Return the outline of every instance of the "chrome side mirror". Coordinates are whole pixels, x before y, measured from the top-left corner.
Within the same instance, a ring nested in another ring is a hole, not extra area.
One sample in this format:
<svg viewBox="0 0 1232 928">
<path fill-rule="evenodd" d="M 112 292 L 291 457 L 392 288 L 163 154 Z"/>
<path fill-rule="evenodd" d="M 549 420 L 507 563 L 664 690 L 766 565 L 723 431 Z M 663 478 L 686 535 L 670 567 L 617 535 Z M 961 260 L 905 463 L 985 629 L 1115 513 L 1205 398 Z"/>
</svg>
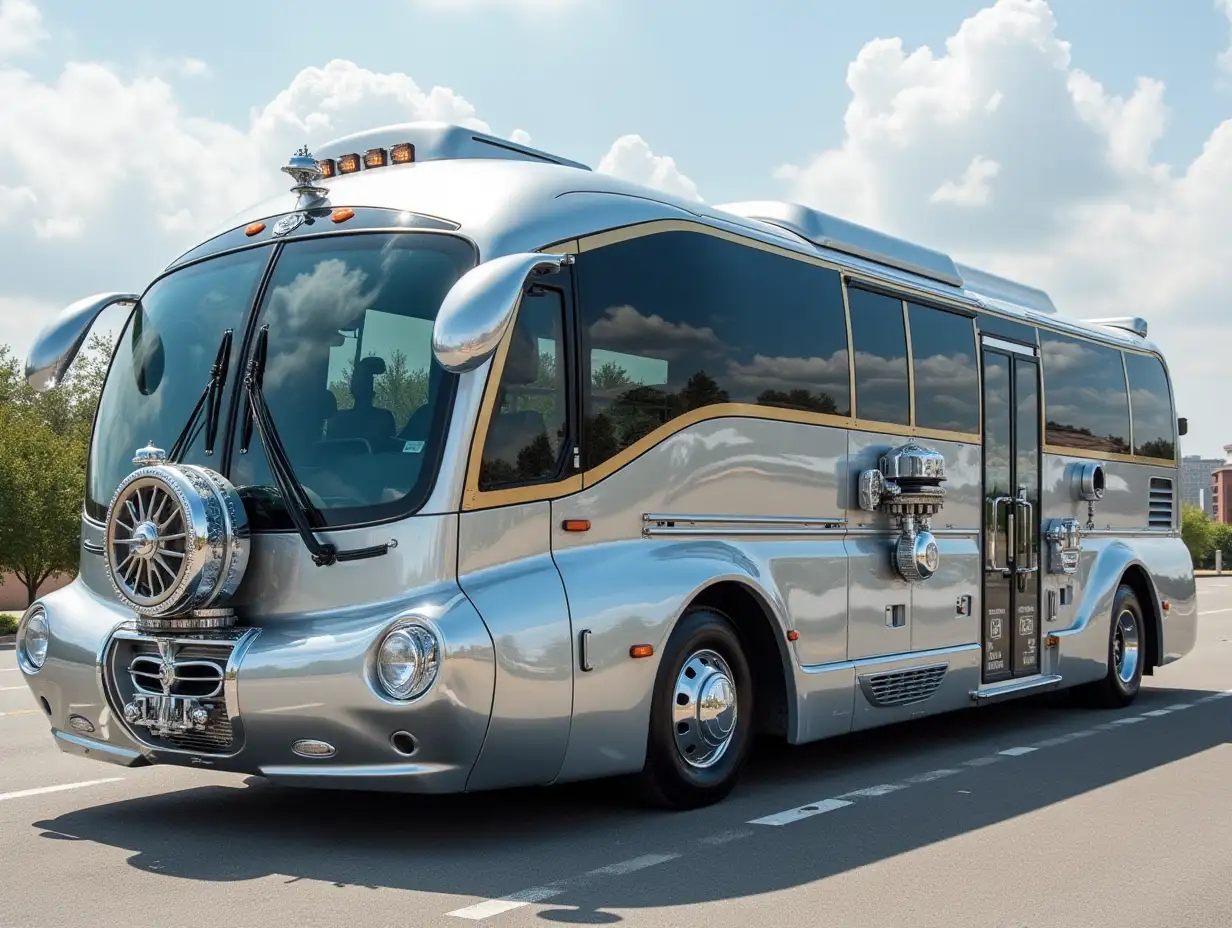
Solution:
<svg viewBox="0 0 1232 928">
<path fill-rule="evenodd" d="M 520 253 L 499 257 L 479 265 L 462 276 L 445 296 L 434 324 L 432 345 L 435 357 L 447 371 L 463 374 L 478 367 L 491 356 L 503 337 L 524 293 L 528 279 L 533 275 L 546 274 L 572 263 L 572 256 L 535 253 Z"/>
<path fill-rule="evenodd" d="M 62 381 L 68 369 L 80 350 L 91 327 L 103 311 L 114 305 L 123 304 L 135 305 L 140 298 L 139 294 L 123 293 L 103 293 L 84 298 L 73 303 L 64 309 L 41 330 L 29 352 L 24 376 L 28 384 L 40 393 L 51 390 Z"/>
</svg>

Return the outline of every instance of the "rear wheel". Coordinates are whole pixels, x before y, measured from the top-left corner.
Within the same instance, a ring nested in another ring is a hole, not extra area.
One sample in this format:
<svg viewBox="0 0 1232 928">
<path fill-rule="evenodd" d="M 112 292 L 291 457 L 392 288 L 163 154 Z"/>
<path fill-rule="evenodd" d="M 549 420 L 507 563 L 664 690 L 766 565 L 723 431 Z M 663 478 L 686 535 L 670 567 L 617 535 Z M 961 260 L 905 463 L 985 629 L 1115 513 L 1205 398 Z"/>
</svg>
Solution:
<svg viewBox="0 0 1232 928">
<path fill-rule="evenodd" d="M 713 804 L 726 796 L 734 786 L 749 750 L 754 714 L 754 694 L 751 670 L 731 621 L 720 612 L 705 607 L 687 611 L 670 636 L 657 675 L 650 717 L 646 761 L 640 778 L 645 793 L 654 803 L 676 809 L 690 809 Z"/>
<path fill-rule="evenodd" d="M 1100 681 L 1085 686 L 1078 692 L 1091 704 L 1108 708 L 1121 708 L 1133 702 L 1141 687 L 1146 639 L 1143 609 L 1133 589 L 1124 583 L 1118 589 L 1114 599 L 1108 645 L 1108 670 L 1106 676 Z"/>
</svg>

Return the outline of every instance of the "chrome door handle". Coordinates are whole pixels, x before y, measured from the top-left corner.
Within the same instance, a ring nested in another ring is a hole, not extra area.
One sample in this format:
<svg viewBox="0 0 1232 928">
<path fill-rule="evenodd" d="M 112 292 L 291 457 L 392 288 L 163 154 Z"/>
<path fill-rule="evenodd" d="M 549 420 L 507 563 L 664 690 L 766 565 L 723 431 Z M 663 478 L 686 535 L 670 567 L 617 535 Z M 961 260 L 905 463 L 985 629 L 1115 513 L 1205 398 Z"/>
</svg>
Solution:
<svg viewBox="0 0 1232 928">
<path fill-rule="evenodd" d="M 990 499 L 991 510 L 989 514 L 989 522 L 987 528 L 987 541 L 988 559 L 986 563 L 986 569 L 993 571 L 1006 571 L 1010 570 L 1008 562 L 1001 564 L 997 563 L 997 537 L 999 524 L 998 517 L 1002 504 L 1009 504 L 1014 502 L 1013 497 L 1003 496 Z M 1008 514 L 1007 533 L 1007 547 L 1014 544 L 1012 508 Z"/>
<path fill-rule="evenodd" d="M 584 672 L 590 672 L 593 668 L 589 659 L 589 641 L 591 634 L 591 630 L 585 629 L 580 632 L 578 648 L 579 652 L 579 667 Z"/>
<path fill-rule="evenodd" d="M 1025 499 L 1020 497 L 1014 501 L 1016 509 L 1022 509 L 1024 513 L 1022 518 L 1018 522 L 1019 532 L 1016 536 L 1015 547 L 1015 574 L 1028 574 L 1038 571 L 1038 554 L 1036 546 L 1032 544 L 1033 504 Z"/>
</svg>

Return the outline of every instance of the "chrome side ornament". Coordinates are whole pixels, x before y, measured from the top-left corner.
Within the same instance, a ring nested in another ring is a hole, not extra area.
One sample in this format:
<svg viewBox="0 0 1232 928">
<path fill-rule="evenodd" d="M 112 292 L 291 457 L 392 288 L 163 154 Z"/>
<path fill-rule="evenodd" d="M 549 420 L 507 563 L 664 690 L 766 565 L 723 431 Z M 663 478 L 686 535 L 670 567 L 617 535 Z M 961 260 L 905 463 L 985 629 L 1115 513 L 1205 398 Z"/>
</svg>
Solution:
<svg viewBox="0 0 1232 928">
<path fill-rule="evenodd" d="M 304 146 L 292 156 L 280 170 L 293 178 L 296 183 L 290 191 L 298 195 L 297 210 L 305 210 L 325 207 L 328 189 L 317 185 L 324 175 L 318 163 L 309 152 L 308 147 Z"/>
<path fill-rule="evenodd" d="M 1073 519 L 1056 519 L 1051 521 L 1044 536 L 1048 547 L 1048 568 L 1050 573 L 1073 575 L 1077 570 L 1081 548 L 1081 537 L 1079 523 Z"/>
<path fill-rule="evenodd" d="M 1074 493 L 1077 499 L 1088 503 L 1088 518 L 1085 528 L 1092 532 L 1095 528 L 1094 517 L 1094 504 L 1103 499 L 1106 491 L 1106 478 L 1103 465 L 1098 463 L 1084 463 L 1074 465 L 1071 480 Z"/>
<path fill-rule="evenodd" d="M 446 370 L 455 373 L 465 373 L 478 367 L 494 353 L 505 333 L 532 276 L 546 274 L 573 263 L 573 256 L 533 253 L 519 253 L 499 257 L 480 264 L 463 275 L 445 296 L 434 325 L 432 346 L 435 357 Z"/>
<path fill-rule="evenodd" d="M 901 533 L 894 547 L 893 564 L 901 577 L 910 583 L 926 580 L 935 573 L 939 565 L 939 548 L 933 535 L 929 530 L 931 517 L 941 510 L 944 504 L 945 489 L 940 485 L 946 479 L 944 457 L 937 451 L 921 446 L 914 439 L 882 456 L 879 469 L 868 470 L 861 473 L 859 479 L 859 506 L 866 511 L 886 513 L 894 517 Z"/>
<path fill-rule="evenodd" d="M 105 310 L 114 305 L 135 305 L 140 298 L 139 294 L 114 292 L 98 294 L 76 301 L 57 314 L 39 333 L 29 352 L 25 372 L 26 382 L 38 392 L 45 392 L 54 388 L 62 381 L 69 367 L 79 352 L 92 325 Z"/>
<path fill-rule="evenodd" d="M 133 460 L 138 468 L 121 482 L 109 505 L 105 521 L 104 554 L 108 574 L 116 594 L 136 612 L 139 631 L 194 630 L 229 627 L 235 623 L 235 612 L 225 605 L 242 581 L 249 557 L 249 530 L 246 510 L 234 486 L 217 472 L 203 467 L 167 462 L 166 453 L 150 444 L 138 451 Z"/>
</svg>

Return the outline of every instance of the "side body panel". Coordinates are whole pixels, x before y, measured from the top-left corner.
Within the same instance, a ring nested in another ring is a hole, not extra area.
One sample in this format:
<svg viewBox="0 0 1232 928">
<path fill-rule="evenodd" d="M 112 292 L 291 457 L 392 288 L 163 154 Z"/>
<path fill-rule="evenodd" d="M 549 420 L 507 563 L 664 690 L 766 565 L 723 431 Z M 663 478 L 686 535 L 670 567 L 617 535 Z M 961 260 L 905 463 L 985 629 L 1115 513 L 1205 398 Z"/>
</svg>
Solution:
<svg viewBox="0 0 1232 928">
<path fill-rule="evenodd" d="M 467 787 L 473 790 L 552 782 L 559 771 L 569 739 L 573 684 L 569 605 L 550 550 L 552 504 L 544 501 L 463 513 L 459 522 L 459 584 L 489 626 L 495 651 L 495 691 L 491 723 Z"/>
<path fill-rule="evenodd" d="M 1044 631 L 1060 638 L 1060 667 L 1065 687 L 1098 679 L 1106 672 L 1113 597 L 1128 567 L 1141 566 L 1153 588 L 1150 602 L 1143 604 L 1155 626 L 1159 647 L 1154 659 L 1161 665 L 1178 659 L 1193 650 L 1197 633 L 1197 594 L 1191 557 L 1178 532 L 1180 497 L 1179 473 L 1175 468 L 1115 461 L 1103 462 L 1107 483 L 1103 499 L 1089 506 L 1074 493 L 1075 471 L 1091 459 L 1051 453 L 1044 455 L 1042 498 L 1045 531 L 1050 520 L 1071 518 L 1083 526 L 1082 546 L 1075 574 L 1049 571 L 1048 552 L 1042 552 L 1041 569 L 1045 601 L 1056 606 L 1044 608 Z M 1173 528 L 1147 526 L 1152 477 L 1173 480 Z M 1164 600 L 1170 604 L 1166 614 L 1162 608 Z M 1090 517 L 1095 528 L 1086 529 Z"/>
<path fill-rule="evenodd" d="M 643 535 L 645 515 L 843 518 L 844 498 L 837 479 L 846 448 L 846 433 L 839 429 L 734 417 L 703 422 L 677 433 L 595 485 L 553 503 L 553 551 L 567 589 L 576 635 L 588 630 L 589 671 L 577 671 L 573 729 L 561 779 L 575 779 L 639 769 L 644 759 L 649 703 L 659 659 L 677 618 L 698 589 L 722 580 L 738 580 L 755 592 L 776 618 L 776 634 L 784 645 L 787 628 L 798 630 L 792 661 L 844 660 L 846 653 L 845 551 L 840 531 L 817 530 L 784 537 L 785 526 L 766 523 L 762 538 L 749 526 L 701 526 L 696 535 Z M 558 527 L 567 519 L 589 519 L 592 528 L 584 534 L 566 533 Z M 628 648 L 641 642 L 655 645 L 654 658 L 631 660 Z M 850 726 L 850 693 L 837 711 L 838 728 Z"/>
</svg>

